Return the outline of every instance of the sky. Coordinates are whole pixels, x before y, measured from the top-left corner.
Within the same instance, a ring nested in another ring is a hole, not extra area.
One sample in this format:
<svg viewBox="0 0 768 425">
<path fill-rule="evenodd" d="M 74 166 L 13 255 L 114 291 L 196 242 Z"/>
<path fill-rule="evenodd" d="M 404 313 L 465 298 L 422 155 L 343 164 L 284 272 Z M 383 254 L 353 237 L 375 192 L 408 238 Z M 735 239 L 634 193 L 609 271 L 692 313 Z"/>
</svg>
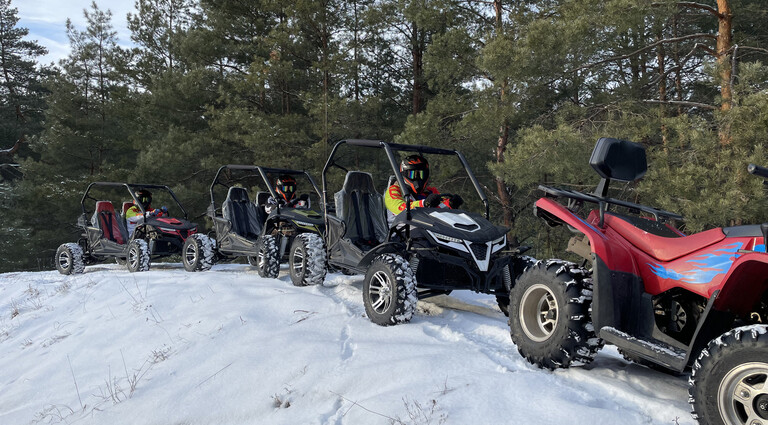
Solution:
<svg viewBox="0 0 768 425">
<path fill-rule="evenodd" d="M 11 7 L 18 9 L 19 21 L 18 25 L 30 29 L 27 39 L 36 41 L 47 48 L 49 53 L 39 59 L 40 63 L 56 62 L 69 54 L 69 44 L 67 39 L 65 22 L 69 17 L 78 29 L 85 29 L 84 9 L 89 9 L 93 0 L 11 0 Z M 113 25 L 117 33 L 119 45 L 128 45 L 130 41 L 130 34 L 126 25 L 126 14 L 135 11 L 133 0 L 97 0 L 97 4 L 101 10 L 110 9 L 113 14 Z"/>
</svg>

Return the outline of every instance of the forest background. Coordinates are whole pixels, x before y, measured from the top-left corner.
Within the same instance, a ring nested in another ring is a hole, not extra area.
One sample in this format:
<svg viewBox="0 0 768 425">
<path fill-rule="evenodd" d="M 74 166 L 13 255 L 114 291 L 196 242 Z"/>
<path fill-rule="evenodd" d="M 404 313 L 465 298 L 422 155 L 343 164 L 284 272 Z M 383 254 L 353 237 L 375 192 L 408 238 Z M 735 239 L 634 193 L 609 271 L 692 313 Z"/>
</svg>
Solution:
<svg viewBox="0 0 768 425">
<path fill-rule="evenodd" d="M 334 142 L 346 138 L 365 138 L 459 149 L 467 156 L 491 200 L 492 220 L 509 227 L 519 243 L 533 246 L 536 257 L 559 256 L 565 236 L 540 224 L 530 213 L 541 183 L 592 191 L 599 179 L 587 162 L 597 137 L 613 137 L 641 142 L 648 150 L 650 168 L 639 183 L 614 185 L 612 195 L 684 214 L 683 229 L 691 233 L 711 227 L 764 222 L 768 205 L 761 180 L 747 174 L 747 163 L 767 165 L 768 109 L 768 4 L 763 0 L 702 0 L 698 2 L 662 0 L 318 0 L 137 0 L 135 13 L 117 18 L 94 2 L 84 13 L 87 27 L 66 26 L 72 52 L 57 64 L 38 63 L 46 49 L 30 38 L 10 0 L 0 0 L 0 271 L 51 269 L 56 246 L 79 238 L 75 223 L 83 190 L 92 181 L 158 182 L 171 185 L 194 220 L 204 224 L 210 181 L 220 164 L 237 163 L 308 169 L 317 177 Z M 127 18 L 132 47 L 118 45 L 113 20 Z"/>
</svg>

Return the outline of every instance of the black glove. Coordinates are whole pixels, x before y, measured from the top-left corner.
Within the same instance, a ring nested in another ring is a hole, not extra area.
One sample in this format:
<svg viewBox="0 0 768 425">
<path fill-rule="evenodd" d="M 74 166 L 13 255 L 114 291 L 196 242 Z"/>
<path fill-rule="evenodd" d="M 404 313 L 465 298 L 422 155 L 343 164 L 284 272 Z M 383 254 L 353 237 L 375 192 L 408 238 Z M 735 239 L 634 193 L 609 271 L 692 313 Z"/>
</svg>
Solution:
<svg viewBox="0 0 768 425">
<path fill-rule="evenodd" d="M 460 208 L 463 203 L 464 202 L 460 195 L 455 194 L 457 195 L 451 195 L 449 199 L 449 204 L 450 208 L 455 209 Z"/>
<path fill-rule="evenodd" d="M 438 206 L 442 200 L 442 195 L 434 193 L 430 193 L 424 200 L 423 204 L 425 205 L 423 206 L 434 208 Z"/>
<path fill-rule="evenodd" d="M 168 208 L 165 206 L 161 206 L 161 208 L 160 209 L 165 216 L 168 216 Z"/>
<path fill-rule="evenodd" d="M 308 201 L 309 199 L 309 195 L 307 194 L 302 194 L 301 196 L 300 194 L 299 200 L 304 201 Z"/>
</svg>

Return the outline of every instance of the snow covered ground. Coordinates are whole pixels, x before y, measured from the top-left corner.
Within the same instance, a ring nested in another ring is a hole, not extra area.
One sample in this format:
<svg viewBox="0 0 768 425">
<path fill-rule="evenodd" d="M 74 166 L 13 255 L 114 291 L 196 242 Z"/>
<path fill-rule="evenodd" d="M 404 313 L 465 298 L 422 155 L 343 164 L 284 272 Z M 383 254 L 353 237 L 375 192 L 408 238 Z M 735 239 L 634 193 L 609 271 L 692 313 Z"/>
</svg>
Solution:
<svg viewBox="0 0 768 425">
<path fill-rule="evenodd" d="M 224 424 L 690 424 L 686 377 L 671 377 L 624 361 L 612 346 L 604 349 L 590 366 L 552 372 L 536 369 L 520 357 L 510 339 L 505 319 L 492 298 L 463 291 L 421 303 L 411 323 L 385 328 L 372 324 L 365 316 L 361 296 L 362 276 L 329 275 L 322 287 L 294 288 L 284 269 L 279 279 L 262 279 L 248 265 L 218 265 L 208 272 L 189 274 L 178 264 L 154 264 L 150 272 L 130 274 L 118 265 L 90 266 L 83 275 L 65 276 L 53 272 L 0 274 L 0 424 L 52 423 L 177 425 Z"/>
</svg>

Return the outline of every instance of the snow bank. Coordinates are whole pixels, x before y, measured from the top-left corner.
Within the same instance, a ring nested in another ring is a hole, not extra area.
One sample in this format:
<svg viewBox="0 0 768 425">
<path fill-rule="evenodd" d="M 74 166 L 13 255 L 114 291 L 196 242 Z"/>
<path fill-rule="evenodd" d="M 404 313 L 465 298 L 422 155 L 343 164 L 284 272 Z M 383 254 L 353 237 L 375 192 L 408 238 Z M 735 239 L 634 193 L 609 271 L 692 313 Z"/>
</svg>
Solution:
<svg viewBox="0 0 768 425">
<path fill-rule="evenodd" d="M 387 328 L 374 325 L 365 317 L 361 294 L 362 276 L 328 275 L 324 286 L 293 287 L 284 269 L 279 279 L 260 279 L 253 268 L 243 265 L 217 265 L 209 272 L 186 273 L 180 265 L 154 264 L 150 272 L 130 274 L 119 266 L 90 266 L 82 276 L 62 276 L 56 272 L 0 274 L 0 424 L 59 423 L 98 424 L 444 424 L 499 423 L 534 424 L 603 424 L 694 423 L 688 412 L 686 377 L 672 377 L 623 361 L 613 348 L 606 348 L 589 367 L 549 372 L 534 368 L 519 356 L 508 335 L 508 327 L 493 298 L 464 292 L 420 303 L 411 323 Z"/>
</svg>

